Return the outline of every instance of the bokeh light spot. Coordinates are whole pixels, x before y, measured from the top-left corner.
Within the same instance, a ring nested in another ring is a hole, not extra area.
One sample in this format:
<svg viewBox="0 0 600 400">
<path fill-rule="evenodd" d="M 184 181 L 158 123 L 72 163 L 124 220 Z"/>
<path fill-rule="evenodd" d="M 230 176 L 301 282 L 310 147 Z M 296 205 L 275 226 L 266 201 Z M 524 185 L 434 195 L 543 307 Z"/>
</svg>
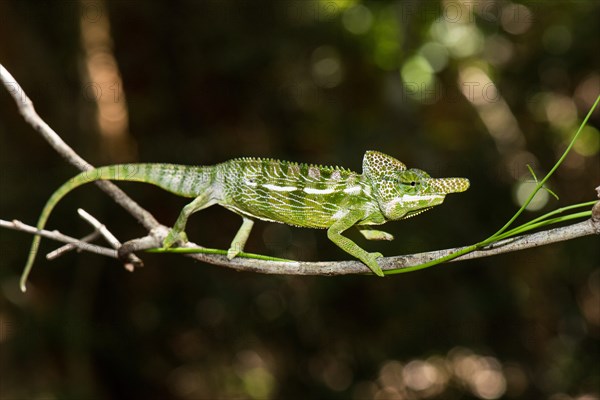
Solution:
<svg viewBox="0 0 600 400">
<path fill-rule="evenodd" d="M 476 54 L 483 50 L 484 38 L 482 32 L 473 24 L 468 24 L 450 23 L 443 19 L 439 19 L 431 25 L 431 34 L 433 38 L 447 47 L 451 55 L 456 58 L 465 58 Z"/>
<path fill-rule="evenodd" d="M 428 389 L 437 383 L 439 376 L 437 369 L 431 364 L 425 361 L 419 360 L 413 360 L 406 365 L 403 370 L 403 377 L 405 382 L 408 387 L 416 391 L 422 391 Z"/>
<path fill-rule="evenodd" d="M 428 85 L 432 83 L 434 70 L 425 58 L 419 55 L 415 55 L 407 60 L 402 67 L 401 74 L 403 81 L 408 84 L 414 84 L 418 86 Z"/>
<path fill-rule="evenodd" d="M 253 399 L 266 399 L 270 398 L 276 384 L 275 379 L 272 374 L 267 368 L 264 358 L 257 351 L 250 349 L 240 351 L 236 355 L 236 359 L 234 365 L 234 370 L 241 379 L 246 393 Z"/>
<path fill-rule="evenodd" d="M 510 41 L 503 36 L 496 34 L 497 35 L 492 35 L 486 38 L 484 49 L 484 58 L 491 64 L 495 66 L 502 66 L 509 62 L 512 58 L 514 53 L 514 47 L 511 41 Z"/>
<path fill-rule="evenodd" d="M 439 95 L 436 85 L 436 80 L 433 69 L 427 60 L 422 56 L 417 54 L 406 61 L 400 70 L 400 74 L 405 87 L 405 93 L 412 99 L 422 102 L 428 102 L 435 98 Z"/>
<path fill-rule="evenodd" d="M 395 360 L 392 360 L 385 363 L 380 370 L 379 375 L 379 383 L 384 387 L 388 387 L 393 388 L 399 390 L 404 388 L 403 375 L 403 365 L 399 362 Z"/>
<path fill-rule="evenodd" d="M 506 381 L 503 375 L 500 371 L 493 369 L 476 370 L 472 379 L 472 387 L 474 394 L 483 399 L 498 399 L 506 392 Z"/>
<path fill-rule="evenodd" d="M 501 25 L 506 32 L 516 35 L 522 34 L 528 31 L 531 26 L 533 19 L 533 14 L 527 7 L 521 4 L 509 4 L 503 8 L 501 16 Z"/>
<path fill-rule="evenodd" d="M 427 42 L 419 51 L 419 53 L 428 63 L 433 71 L 438 72 L 442 71 L 446 67 L 448 63 L 448 52 L 446 48 L 442 45 L 438 43 L 434 42 Z"/>
<path fill-rule="evenodd" d="M 582 109 L 588 110 L 594 102 L 597 96 L 600 91 L 600 74 L 596 73 L 592 73 L 584 78 L 577 86 L 575 93 L 575 98 Z"/>
<path fill-rule="evenodd" d="M 590 125 L 586 125 L 582 130 L 578 138 L 573 147 L 576 152 L 583 156 L 589 157 L 598 154 L 600 147 L 600 133 L 597 129 Z"/>
<path fill-rule="evenodd" d="M 373 32 L 374 48 L 373 52 L 374 60 L 377 66 L 385 70 L 391 71 L 397 68 L 399 65 L 401 53 L 402 35 L 392 7 L 381 9 L 377 14 L 377 18 L 373 26 Z"/>
<path fill-rule="evenodd" d="M 344 11 L 342 18 L 342 22 L 345 28 L 350 32 L 357 35 L 366 33 L 371 27 L 373 23 L 373 15 L 369 9 L 369 8 L 361 4 L 359 4 Z"/>
<path fill-rule="evenodd" d="M 546 29 L 543 34 L 542 38 L 542 42 L 547 52 L 555 55 L 559 55 L 565 53 L 570 47 L 572 43 L 572 36 L 570 30 L 566 26 L 562 25 L 555 25 Z"/>
<path fill-rule="evenodd" d="M 551 94 L 546 97 L 545 109 L 546 111 L 546 117 L 549 122 L 557 128 L 570 131 L 576 122 L 577 116 L 577 109 L 573 100 L 566 96 L 555 94 Z"/>
<path fill-rule="evenodd" d="M 338 86 L 343 79 L 343 71 L 341 62 L 338 51 L 334 48 L 330 46 L 321 46 L 314 50 L 311 57 L 311 70 L 314 82 L 319 86 L 326 88 L 332 88 Z"/>
<path fill-rule="evenodd" d="M 531 181 L 524 181 L 516 184 L 514 191 L 514 200 L 519 207 L 523 205 L 534 189 L 538 183 Z M 549 199 L 549 193 L 543 189 L 539 190 L 530 203 L 526 208 L 526 210 L 531 211 L 536 211 L 542 209 L 547 203 Z"/>
</svg>

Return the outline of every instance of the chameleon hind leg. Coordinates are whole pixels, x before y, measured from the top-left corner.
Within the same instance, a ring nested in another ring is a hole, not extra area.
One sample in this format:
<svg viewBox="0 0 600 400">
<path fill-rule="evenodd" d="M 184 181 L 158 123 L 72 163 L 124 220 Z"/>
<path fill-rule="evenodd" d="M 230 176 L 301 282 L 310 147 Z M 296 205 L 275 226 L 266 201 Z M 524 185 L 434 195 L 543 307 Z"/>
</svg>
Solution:
<svg viewBox="0 0 600 400">
<path fill-rule="evenodd" d="M 376 259 L 384 256 L 380 253 L 370 253 L 364 250 L 351 240 L 341 234 L 343 232 L 358 222 L 364 217 L 364 213 L 359 210 L 351 210 L 344 216 L 333 223 L 327 232 L 328 238 L 343 250 L 352 255 L 360 260 L 372 270 L 372 272 L 381 277 L 385 276 L 376 260 Z"/>
<path fill-rule="evenodd" d="M 169 248 L 177 243 L 181 244 L 188 241 L 185 231 L 187 221 L 190 215 L 214 204 L 216 202 L 211 198 L 211 194 L 207 191 L 196 198 L 184 207 L 178 217 L 174 225 L 163 242 L 163 248 Z"/>
<path fill-rule="evenodd" d="M 246 217 L 242 216 L 243 220 L 242 224 L 231 243 L 230 247 L 227 253 L 227 258 L 231 260 L 243 251 L 245 245 L 251 232 L 254 222 L 253 220 Z"/>
</svg>

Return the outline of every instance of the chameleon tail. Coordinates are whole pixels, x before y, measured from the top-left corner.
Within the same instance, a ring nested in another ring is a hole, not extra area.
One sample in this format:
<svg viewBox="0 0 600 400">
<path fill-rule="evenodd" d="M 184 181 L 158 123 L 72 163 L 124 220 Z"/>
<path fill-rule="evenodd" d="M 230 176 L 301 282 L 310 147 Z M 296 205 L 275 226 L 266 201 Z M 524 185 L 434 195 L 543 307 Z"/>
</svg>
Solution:
<svg viewBox="0 0 600 400">
<path fill-rule="evenodd" d="M 128 181 L 135 181 L 153 184 L 166 190 L 184 197 L 196 197 L 210 186 L 215 174 L 213 167 L 196 167 L 168 164 L 121 164 L 103 167 L 80 173 L 65 183 L 55 191 L 46 203 L 37 222 L 37 230 L 43 230 L 52 211 L 59 201 L 68 193 L 77 187 L 90 182 L 101 180 Z M 26 281 L 31 270 L 42 238 L 36 235 L 33 240 L 26 264 L 20 280 L 21 291 L 26 292 Z"/>
</svg>

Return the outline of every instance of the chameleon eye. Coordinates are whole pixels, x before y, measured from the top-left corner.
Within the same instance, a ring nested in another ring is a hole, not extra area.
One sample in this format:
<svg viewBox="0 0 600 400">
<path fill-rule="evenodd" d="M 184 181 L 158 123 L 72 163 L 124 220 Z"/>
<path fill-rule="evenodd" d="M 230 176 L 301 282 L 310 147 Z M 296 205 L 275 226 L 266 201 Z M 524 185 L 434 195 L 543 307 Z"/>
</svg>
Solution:
<svg viewBox="0 0 600 400">
<path fill-rule="evenodd" d="M 417 182 L 413 181 L 412 182 L 411 180 L 410 185 L 413 187 L 417 185 Z"/>
</svg>

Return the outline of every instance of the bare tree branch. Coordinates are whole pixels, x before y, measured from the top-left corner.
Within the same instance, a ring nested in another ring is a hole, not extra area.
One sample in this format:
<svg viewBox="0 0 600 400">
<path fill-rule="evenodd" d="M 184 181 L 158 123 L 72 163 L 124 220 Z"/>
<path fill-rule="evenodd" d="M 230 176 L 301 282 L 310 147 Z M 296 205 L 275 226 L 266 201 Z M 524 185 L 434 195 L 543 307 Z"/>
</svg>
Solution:
<svg viewBox="0 0 600 400">
<path fill-rule="evenodd" d="M 73 250 L 81 251 L 76 245 L 72 243 L 68 243 L 46 254 L 46 260 L 53 260 L 60 257 L 64 254 Z M 82 242 L 89 243 L 96 239 L 96 238 L 100 237 L 100 232 L 95 231 L 90 234 L 85 236 L 79 240 Z"/>
<path fill-rule="evenodd" d="M 129 257 L 133 251 L 137 251 L 160 247 L 168 232 L 168 228 L 158 223 L 155 218 L 114 185 L 107 181 L 98 181 L 97 184 L 141 223 L 150 232 L 147 236 L 129 241 L 119 246 L 118 251 L 95 245 L 59 233 L 41 230 L 17 221 L 11 222 L 0 220 L 0 227 L 18 230 L 74 245 L 79 249 L 115 258 Z M 184 255 L 197 260 L 242 271 L 272 274 L 303 275 L 338 275 L 370 273 L 369 269 L 360 261 L 312 262 L 295 261 L 291 262 L 258 260 L 238 257 L 230 260 L 224 255 L 196 253 Z M 459 257 L 451 261 L 480 258 L 539 246 L 589 235 L 600 234 L 600 208 L 597 203 L 594 207 L 593 216 L 589 220 L 562 227 L 547 230 L 503 240 L 483 249 Z M 94 168 L 73 151 L 36 113 L 31 101 L 7 70 L 0 63 L 0 75 L 3 83 L 16 101 L 22 115 L 52 146 L 60 154 L 69 162 L 81 170 L 87 170 Z M 462 249 L 462 247 L 408 255 L 382 258 L 378 260 L 385 272 L 393 269 L 406 268 L 434 260 Z M 184 247 L 191 248 L 203 248 L 189 241 Z M 113 235 L 112 244 L 119 243 Z M 130 258 L 124 262 L 132 262 Z"/>
<path fill-rule="evenodd" d="M 218 256 L 219 260 L 209 262 L 219 265 L 230 267 L 237 270 L 273 274 L 304 275 L 339 275 L 371 273 L 369 269 L 361 262 L 356 260 L 348 261 L 322 262 L 288 262 L 268 261 L 237 258 L 229 260 L 224 256 Z M 531 248 L 584 236 L 600 234 L 600 221 L 588 220 L 570 225 L 515 237 L 497 242 L 493 246 L 479 250 L 451 260 L 452 262 L 479 258 Z M 407 268 L 437 259 L 463 249 L 462 247 L 414 254 L 380 258 L 378 261 L 384 271 L 402 268 Z M 207 254 L 185 254 L 199 261 L 208 261 Z M 188 243 L 187 247 L 195 247 L 194 243 Z"/>
<path fill-rule="evenodd" d="M 269 261 L 241 258 L 230 260 L 225 256 L 210 254 L 183 254 L 196 260 L 227 267 L 240 271 L 253 272 L 268 274 L 303 275 L 334 275 L 367 274 L 371 272 L 365 265 L 358 261 L 308 262 L 299 261 L 291 262 Z M 455 258 L 452 262 L 486 257 L 535 247 L 585 236 L 600 234 L 600 221 L 589 220 L 562 227 L 547 230 L 500 241 L 489 247 Z M 379 261 L 384 271 L 401 268 L 406 268 L 434 260 L 463 249 L 460 247 L 421 253 L 381 258 Z M 55 240 L 74 244 L 83 251 L 88 251 L 116 258 L 117 254 L 112 250 L 92 245 L 56 232 L 40 231 L 35 228 L 19 222 L 11 223 L 0 219 L 0 226 L 35 234 L 39 232 L 42 236 Z M 149 235 L 127 243 L 133 244 L 128 251 L 139 251 L 159 247 L 166 234 L 164 229 L 161 233 L 154 231 Z M 190 242 L 184 246 L 190 248 L 203 248 L 194 243 Z"/>
<path fill-rule="evenodd" d="M 16 80 L 4 66 L 0 63 L 0 79 L 17 104 L 19 111 L 26 121 L 64 158 L 71 164 L 81 171 L 86 171 L 95 168 L 81 157 L 69 146 L 60 137 L 36 112 L 32 102 Z M 140 206 L 115 185 L 108 181 L 96 181 L 97 185 L 142 224 L 145 228 L 149 230 L 159 225 L 154 216 Z"/>
<path fill-rule="evenodd" d="M 593 206 L 592 211 L 592 220 L 596 222 L 600 222 L 600 201 Z M 595 189 L 599 198 L 600 198 L 600 186 L 599 186 L 595 188 Z"/>
</svg>

